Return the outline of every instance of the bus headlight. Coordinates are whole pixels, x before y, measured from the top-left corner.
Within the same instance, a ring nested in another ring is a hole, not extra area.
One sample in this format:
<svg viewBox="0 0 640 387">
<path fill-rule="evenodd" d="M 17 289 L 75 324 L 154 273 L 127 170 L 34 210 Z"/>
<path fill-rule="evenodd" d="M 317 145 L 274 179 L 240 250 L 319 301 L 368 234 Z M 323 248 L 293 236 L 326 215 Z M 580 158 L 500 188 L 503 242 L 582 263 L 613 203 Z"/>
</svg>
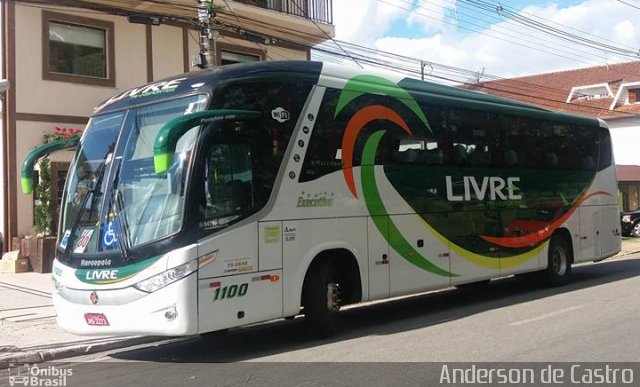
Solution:
<svg viewBox="0 0 640 387">
<path fill-rule="evenodd" d="M 622 222 L 627 223 L 631 222 L 631 218 L 630 215 L 624 215 L 622 218 Z"/>
<path fill-rule="evenodd" d="M 187 276 L 197 270 L 198 266 L 198 261 L 197 259 L 171 269 L 139 282 L 133 285 L 136 288 L 142 291 L 150 293 L 154 292 L 162 288 Z"/>
</svg>

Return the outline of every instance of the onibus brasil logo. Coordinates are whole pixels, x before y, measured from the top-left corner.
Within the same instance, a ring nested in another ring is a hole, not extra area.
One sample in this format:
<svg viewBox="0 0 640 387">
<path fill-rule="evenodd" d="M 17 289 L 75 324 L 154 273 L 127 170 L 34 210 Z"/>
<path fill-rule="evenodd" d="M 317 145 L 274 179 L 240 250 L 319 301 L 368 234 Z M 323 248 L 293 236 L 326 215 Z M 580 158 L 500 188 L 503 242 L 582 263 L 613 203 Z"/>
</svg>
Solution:
<svg viewBox="0 0 640 387">
<path fill-rule="evenodd" d="M 424 270 L 440 276 L 455 277 L 459 275 L 435 264 L 413 248 L 389 215 L 381 196 L 376 176 L 375 158 L 381 141 L 387 130 L 379 130 L 369 135 L 362 151 L 360 168 L 361 174 L 360 180 L 363 199 L 369 213 L 374 224 L 391 248 L 405 260 Z M 497 236 L 478 235 L 482 240 L 497 246 L 515 249 L 531 249 L 527 252 L 497 259 L 472 252 L 454 244 L 421 218 L 421 222 L 428 231 L 445 244 L 449 245 L 452 252 L 475 265 L 491 269 L 504 269 L 517 266 L 537 257 L 540 250 L 546 246 L 552 233 L 565 222 L 585 200 L 597 195 L 610 195 L 609 193 L 600 191 L 589 194 L 589 183 L 582 192 L 563 214 L 532 234 L 513 236 Z M 404 118 L 395 111 L 384 105 L 374 104 L 362 108 L 354 113 L 347 123 L 342 140 L 342 170 L 345 182 L 354 199 L 359 199 L 353 171 L 354 151 L 358 137 L 366 126 L 373 121 L 386 121 L 413 138 L 414 133 Z M 385 95 L 393 98 L 407 107 L 418 119 L 421 124 L 421 130 L 434 134 L 427 119 L 416 100 L 405 90 L 393 82 L 379 76 L 359 75 L 350 79 L 340 94 L 334 115 L 335 118 L 351 103 L 357 98 L 368 93 Z M 489 191 L 491 196 L 504 196 L 502 192 L 503 188 L 510 199 L 521 199 L 513 188 L 513 183 L 518 182 L 519 178 L 511 178 L 505 182 L 498 178 L 489 177 L 480 184 L 475 181 L 465 181 L 465 188 L 468 184 L 483 195 Z M 468 193 L 461 197 L 454 196 L 448 190 L 449 200 L 464 200 Z M 490 182 L 491 191 L 486 189 Z M 450 186 L 452 181 L 446 181 Z"/>
<path fill-rule="evenodd" d="M 73 375 L 73 370 L 70 368 L 57 367 L 53 365 L 49 366 L 45 366 L 36 364 L 15 364 L 11 363 L 8 368 L 9 382 L 9 386 L 41 386 L 62 387 L 67 386 L 68 378 Z"/>
</svg>

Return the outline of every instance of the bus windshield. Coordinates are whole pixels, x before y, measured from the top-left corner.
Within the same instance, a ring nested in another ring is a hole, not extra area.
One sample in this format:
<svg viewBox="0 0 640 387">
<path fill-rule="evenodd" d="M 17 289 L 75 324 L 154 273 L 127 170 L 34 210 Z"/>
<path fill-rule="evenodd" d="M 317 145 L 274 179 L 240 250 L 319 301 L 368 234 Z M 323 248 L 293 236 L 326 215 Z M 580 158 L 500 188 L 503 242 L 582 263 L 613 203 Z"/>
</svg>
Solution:
<svg viewBox="0 0 640 387">
<path fill-rule="evenodd" d="M 203 110 L 207 102 L 207 95 L 196 95 L 95 117 L 91 121 L 82 140 L 69 174 L 61 224 L 64 231 L 60 243 L 61 250 L 78 254 L 118 251 L 124 246 L 132 247 L 159 239 L 177 232 L 182 226 L 187 169 L 198 133 L 199 127 L 192 128 L 179 139 L 173 159 L 173 163 L 166 174 L 159 175 L 154 172 L 153 153 L 154 142 L 160 128 L 168 121 L 178 116 Z"/>
</svg>

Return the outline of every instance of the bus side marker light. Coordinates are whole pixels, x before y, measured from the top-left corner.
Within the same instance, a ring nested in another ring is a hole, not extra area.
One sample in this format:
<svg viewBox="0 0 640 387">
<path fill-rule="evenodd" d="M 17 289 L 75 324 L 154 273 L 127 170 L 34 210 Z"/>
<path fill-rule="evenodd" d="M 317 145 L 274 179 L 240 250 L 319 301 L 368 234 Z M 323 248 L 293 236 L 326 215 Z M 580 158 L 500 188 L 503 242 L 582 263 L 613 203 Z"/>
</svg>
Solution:
<svg viewBox="0 0 640 387">
<path fill-rule="evenodd" d="M 198 261 L 198 268 L 201 268 L 206 265 L 212 262 L 216 259 L 218 251 L 217 249 L 216 251 L 199 258 Z"/>
<path fill-rule="evenodd" d="M 254 282 L 261 281 L 265 281 L 276 282 L 280 280 L 280 277 L 277 275 L 264 275 L 257 277 L 253 277 L 251 281 Z"/>
</svg>

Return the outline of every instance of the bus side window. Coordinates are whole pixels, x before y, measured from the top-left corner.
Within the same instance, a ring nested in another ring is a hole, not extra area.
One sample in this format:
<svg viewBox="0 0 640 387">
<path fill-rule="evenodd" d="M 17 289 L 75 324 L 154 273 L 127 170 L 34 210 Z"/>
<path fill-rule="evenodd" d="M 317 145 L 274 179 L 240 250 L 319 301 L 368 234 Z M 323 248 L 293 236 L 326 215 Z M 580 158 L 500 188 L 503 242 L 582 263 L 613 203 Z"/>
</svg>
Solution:
<svg viewBox="0 0 640 387">
<path fill-rule="evenodd" d="M 598 140 L 599 147 L 598 154 L 599 152 L 598 163 L 598 171 L 602 170 L 610 166 L 613 162 L 612 151 L 611 139 L 610 134 L 608 130 L 604 128 L 599 128 L 599 142 Z"/>
<path fill-rule="evenodd" d="M 494 117 L 487 113 L 478 111 L 451 108 L 449 111 L 449 117 L 447 131 L 452 144 L 448 160 L 454 165 L 477 166 L 487 166 L 491 164 L 492 160 L 492 149 L 494 145 L 496 131 L 494 126 L 495 122 Z"/>
</svg>

